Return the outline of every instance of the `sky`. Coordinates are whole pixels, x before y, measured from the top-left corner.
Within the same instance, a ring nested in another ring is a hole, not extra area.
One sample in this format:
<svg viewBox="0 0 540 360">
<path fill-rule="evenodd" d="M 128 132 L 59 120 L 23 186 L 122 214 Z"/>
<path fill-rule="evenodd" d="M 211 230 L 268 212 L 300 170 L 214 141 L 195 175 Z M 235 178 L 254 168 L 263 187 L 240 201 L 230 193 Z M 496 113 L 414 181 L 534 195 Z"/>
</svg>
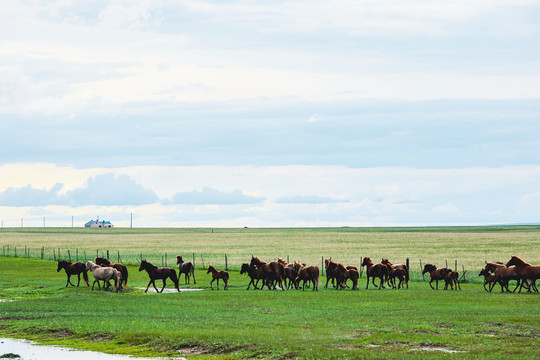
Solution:
<svg viewBox="0 0 540 360">
<path fill-rule="evenodd" d="M 180 1 L 140 1 L 8 0 L 0 13 L 0 219 L 2 227 L 80 226 L 92 219 L 108 220 L 120 227 L 158 227 L 272 227 L 474 225 L 540 223 L 540 30 L 537 19 L 540 1 L 517 0 L 439 1 Z"/>
</svg>

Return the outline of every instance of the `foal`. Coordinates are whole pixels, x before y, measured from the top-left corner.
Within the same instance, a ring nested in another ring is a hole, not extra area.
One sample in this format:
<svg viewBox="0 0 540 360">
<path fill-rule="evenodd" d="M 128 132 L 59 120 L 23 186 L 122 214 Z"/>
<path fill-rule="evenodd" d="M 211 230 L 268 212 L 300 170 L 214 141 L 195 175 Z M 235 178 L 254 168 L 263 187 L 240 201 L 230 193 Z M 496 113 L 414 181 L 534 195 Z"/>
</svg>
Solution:
<svg viewBox="0 0 540 360">
<path fill-rule="evenodd" d="M 221 279 L 225 282 L 224 290 L 228 290 L 228 285 L 227 285 L 229 277 L 229 273 L 227 271 L 223 270 L 219 271 L 214 268 L 213 266 L 209 266 L 208 269 L 207 274 L 212 273 L 212 279 L 210 283 L 212 291 L 213 289 L 212 284 L 216 279 L 217 281 L 217 288 L 219 291 L 219 279 Z"/>
<path fill-rule="evenodd" d="M 177 260 L 177 265 L 179 265 L 179 275 L 178 273 L 179 279 L 183 273 L 185 276 L 185 283 L 189 284 L 190 282 L 190 278 L 192 275 L 194 282 L 195 285 L 196 283 L 195 276 L 194 272 L 195 268 L 192 262 L 184 262 L 182 258 L 182 256 L 176 256 Z"/>
</svg>

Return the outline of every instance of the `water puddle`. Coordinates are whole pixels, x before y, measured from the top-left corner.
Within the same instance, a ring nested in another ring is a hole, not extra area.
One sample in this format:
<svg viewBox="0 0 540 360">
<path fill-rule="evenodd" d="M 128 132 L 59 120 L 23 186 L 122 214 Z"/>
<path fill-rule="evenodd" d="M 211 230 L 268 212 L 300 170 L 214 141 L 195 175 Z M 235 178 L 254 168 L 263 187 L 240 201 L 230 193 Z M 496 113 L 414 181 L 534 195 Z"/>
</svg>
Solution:
<svg viewBox="0 0 540 360">
<path fill-rule="evenodd" d="M 428 346 L 424 346 L 420 347 L 411 349 L 414 351 L 439 351 L 445 353 L 452 353 L 450 354 L 459 353 L 465 353 L 466 351 L 453 350 L 440 347 Z"/>
<path fill-rule="evenodd" d="M 93 351 L 77 350 L 69 348 L 57 346 L 37 345 L 29 341 L 18 339 L 4 338 L 0 338 L 0 357 L 5 354 L 15 354 L 20 356 L 14 359 L 29 360 L 73 360 L 74 358 L 78 360 L 153 360 L 164 359 L 185 360 L 185 358 L 161 358 L 135 357 L 128 355 L 119 355 L 102 353 Z"/>
</svg>

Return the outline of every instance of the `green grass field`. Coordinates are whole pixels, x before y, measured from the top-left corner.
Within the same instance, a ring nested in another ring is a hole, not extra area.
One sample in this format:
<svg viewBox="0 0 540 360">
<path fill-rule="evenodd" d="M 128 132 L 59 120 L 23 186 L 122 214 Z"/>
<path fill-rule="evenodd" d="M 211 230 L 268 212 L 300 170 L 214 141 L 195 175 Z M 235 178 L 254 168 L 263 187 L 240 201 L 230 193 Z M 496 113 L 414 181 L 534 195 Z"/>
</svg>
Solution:
<svg viewBox="0 0 540 360">
<path fill-rule="evenodd" d="M 540 227 L 481 227 L 477 228 L 309 229 L 178 229 L 85 229 L 5 229 L 0 233 L 1 245 L 19 248 L 18 257 L 0 256 L 0 299 L 17 301 L 0 302 L 0 336 L 22 337 L 48 343 L 102 351 L 140 355 L 235 359 L 240 358 L 460 358 L 540 357 L 540 294 L 486 293 L 479 282 L 463 284 L 463 291 L 432 291 L 426 282 L 413 281 L 408 290 L 365 290 L 365 277 L 360 280 L 360 291 L 322 289 L 318 291 L 245 291 L 249 279 L 234 270 L 253 254 L 267 260 L 289 255 L 291 259 L 317 264 L 322 256 L 330 256 L 345 263 L 358 263 L 362 255 L 378 259 L 383 256 L 402 261 L 409 256 L 412 265 L 419 260 L 435 263 L 456 259 L 475 277 L 485 260 L 506 260 L 513 254 L 520 255 L 531 263 L 540 263 Z M 189 286 L 205 290 L 157 294 L 143 292 L 148 282 L 146 273 L 139 273 L 134 260 L 130 267 L 129 285 L 123 293 L 92 291 L 87 287 L 64 288 L 66 278 L 64 272 L 56 273 L 56 262 L 22 257 L 25 247 L 32 249 L 30 255 L 39 257 L 39 247 L 69 249 L 95 256 L 96 249 L 110 249 L 112 255 L 121 250 L 122 257 L 142 253 L 150 260 L 161 261 L 161 253 L 168 252 L 170 263 L 175 254 L 203 254 L 204 262 L 220 262 L 224 254 L 228 254 L 231 277 L 229 291 L 209 291 L 210 276 L 200 268 L 196 273 L 198 284 Z"/>
</svg>

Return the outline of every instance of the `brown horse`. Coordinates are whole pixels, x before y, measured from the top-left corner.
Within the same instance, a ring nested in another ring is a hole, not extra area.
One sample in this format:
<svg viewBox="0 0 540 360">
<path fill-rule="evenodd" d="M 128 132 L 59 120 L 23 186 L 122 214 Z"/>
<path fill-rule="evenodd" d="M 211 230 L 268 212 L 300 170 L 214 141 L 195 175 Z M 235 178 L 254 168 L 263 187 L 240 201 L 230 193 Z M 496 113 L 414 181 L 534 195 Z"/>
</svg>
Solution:
<svg viewBox="0 0 540 360">
<path fill-rule="evenodd" d="M 283 281 L 285 277 L 284 270 L 284 266 L 278 262 L 274 262 L 266 263 L 262 261 L 258 258 L 252 256 L 250 266 L 256 266 L 258 270 L 260 278 L 265 280 L 267 285 L 269 289 L 276 289 L 276 282 L 284 291 Z M 260 288 L 263 289 L 264 285 Z"/>
<path fill-rule="evenodd" d="M 331 260 L 331 259 L 328 258 L 324 260 L 326 275 L 327 280 L 325 286 L 323 287 L 327 288 L 328 286 L 329 281 L 331 280 L 332 286 L 336 288 L 335 282 L 336 276 L 337 262 Z"/>
<path fill-rule="evenodd" d="M 445 285 L 444 290 L 448 289 L 448 285 L 450 285 L 451 290 L 461 290 L 459 279 L 459 273 L 451 270 L 445 274 Z"/>
<path fill-rule="evenodd" d="M 489 272 L 493 273 L 495 280 L 490 287 L 491 292 L 497 282 L 501 287 L 501 292 L 508 291 L 506 292 L 515 292 L 520 285 L 521 277 L 517 270 L 516 266 L 507 266 L 501 263 L 497 262 L 486 262 L 484 269 Z M 509 284 L 510 280 L 516 280 L 517 284 L 513 291 L 509 290 Z"/>
<path fill-rule="evenodd" d="M 486 291 L 491 292 L 492 288 L 495 284 L 497 280 L 496 279 L 495 275 L 490 273 L 485 269 L 485 268 L 481 270 L 478 276 L 483 276 L 484 278 L 484 285 L 483 283 L 484 288 Z M 486 285 L 488 285 L 487 289 L 486 286 Z"/>
<path fill-rule="evenodd" d="M 163 292 L 166 285 L 166 279 L 169 278 L 173 281 L 175 288 L 179 292 L 179 283 L 177 275 L 175 270 L 168 267 L 157 267 L 143 259 L 140 263 L 139 272 L 144 270 L 149 274 L 150 280 L 146 289 L 145 292 L 147 292 L 150 285 L 153 284 L 153 286 L 158 293 Z M 159 279 L 163 280 L 163 286 L 161 291 L 158 290 L 154 281 Z"/>
<path fill-rule="evenodd" d="M 540 265 L 531 265 L 527 263 L 519 257 L 514 255 L 510 260 L 507 264 L 507 266 L 512 266 L 512 265 L 516 266 L 517 271 L 519 275 L 520 275 L 522 279 L 522 283 L 520 289 L 520 293 L 522 287 L 525 282 L 529 284 L 528 292 L 531 292 L 531 287 L 534 291 L 539 292 L 535 284 L 536 280 L 540 279 Z"/>
<path fill-rule="evenodd" d="M 213 266 L 209 266 L 207 272 L 207 274 L 212 273 L 212 279 L 210 283 L 211 287 L 212 291 L 213 290 L 212 283 L 217 280 L 217 290 L 219 290 L 219 279 L 222 279 L 225 285 L 224 290 L 228 290 L 228 284 L 229 274 L 227 271 L 223 270 L 219 271 L 214 268 Z"/>
<path fill-rule="evenodd" d="M 366 266 L 366 273 L 367 281 L 366 290 L 369 285 L 370 276 L 372 278 L 372 282 L 373 286 L 377 287 L 380 289 L 384 289 L 384 284 L 388 279 L 389 274 L 387 266 L 380 264 L 374 264 L 369 257 L 364 257 L 361 266 Z M 380 278 L 380 283 L 378 287 L 375 283 L 375 278 Z"/>
<path fill-rule="evenodd" d="M 287 265 L 284 269 L 284 276 L 285 274 L 284 283 L 284 284 L 287 290 L 294 286 L 295 281 L 298 274 L 298 271 L 291 265 Z"/>
<path fill-rule="evenodd" d="M 409 275 L 409 270 L 406 264 L 397 264 L 395 265 L 391 263 L 389 259 L 383 257 L 381 263 L 387 266 L 389 271 L 389 281 L 394 289 L 396 288 L 395 281 L 396 277 L 399 281 L 397 289 L 403 288 L 406 286 L 408 289 Z"/>
<path fill-rule="evenodd" d="M 240 274 L 242 274 L 247 273 L 250 278 L 250 282 L 246 290 L 249 290 L 250 287 L 253 283 L 254 289 L 259 289 L 256 285 L 255 280 L 260 280 L 259 275 L 258 269 L 254 266 L 250 266 L 249 264 L 245 263 L 243 263 L 241 267 Z"/>
<path fill-rule="evenodd" d="M 70 285 L 75 286 L 75 285 L 71 283 L 70 279 L 71 275 L 78 275 L 78 281 L 77 288 L 80 284 L 80 274 L 83 273 L 83 279 L 89 287 L 89 281 L 87 272 L 88 270 L 83 262 L 79 262 L 73 263 L 70 261 L 64 260 L 60 260 L 58 262 L 57 273 L 62 269 L 64 269 L 67 276 L 67 280 L 66 287 L 70 284 Z"/>
<path fill-rule="evenodd" d="M 196 282 L 194 272 L 195 268 L 193 264 L 190 262 L 184 262 L 182 258 L 182 256 L 176 256 L 177 260 L 177 265 L 179 265 L 179 275 L 178 273 L 179 279 L 183 273 L 185 276 L 185 283 L 189 284 L 190 282 L 190 277 L 193 276 L 194 284 L 196 284 Z"/>
<path fill-rule="evenodd" d="M 300 264 L 298 268 L 298 274 L 295 280 L 295 286 L 298 290 L 299 286 L 299 281 L 303 281 L 302 291 L 305 289 L 306 282 L 311 282 L 313 285 L 313 291 L 318 291 L 319 277 L 319 268 L 316 266 L 309 266 L 307 267 Z"/>
<path fill-rule="evenodd" d="M 341 263 L 337 263 L 337 266 L 335 272 L 337 283 L 336 289 L 343 289 L 347 287 L 346 283 L 349 278 L 353 285 L 352 290 L 358 290 L 358 286 L 359 272 L 354 266 L 350 266 L 346 267 Z"/>
<path fill-rule="evenodd" d="M 431 288 L 435 290 L 435 289 L 432 285 L 432 281 L 436 281 L 436 289 L 438 289 L 438 281 L 443 280 L 446 282 L 446 274 L 452 270 L 446 267 L 438 268 L 434 265 L 430 264 L 425 264 L 422 274 L 424 274 L 428 272 L 430 273 L 430 279 L 431 277 L 429 284 Z"/>
<path fill-rule="evenodd" d="M 100 257 L 96 257 L 94 262 L 98 265 L 108 267 L 112 267 L 121 272 L 122 276 L 122 281 L 124 286 L 127 286 L 128 276 L 128 271 L 126 266 L 120 263 L 111 263 L 108 259 Z"/>
</svg>

